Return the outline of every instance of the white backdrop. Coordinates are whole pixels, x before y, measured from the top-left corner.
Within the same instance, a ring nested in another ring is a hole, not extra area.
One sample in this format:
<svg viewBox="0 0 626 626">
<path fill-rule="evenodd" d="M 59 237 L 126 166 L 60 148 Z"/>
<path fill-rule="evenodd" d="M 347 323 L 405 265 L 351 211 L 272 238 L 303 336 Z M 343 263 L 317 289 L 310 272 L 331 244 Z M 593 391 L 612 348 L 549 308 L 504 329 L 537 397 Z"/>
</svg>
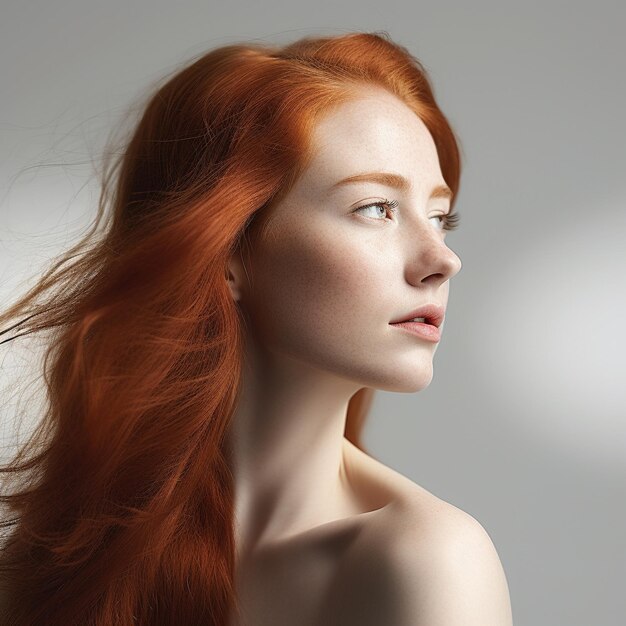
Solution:
<svg viewBox="0 0 626 626">
<path fill-rule="evenodd" d="M 108 131 L 152 82 L 198 52 L 231 42 L 258 39 L 282 44 L 310 33 L 337 34 L 351 30 L 385 30 L 420 59 L 431 76 L 438 101 L 461 140 L 464 167 L 458 205 L 461 227 L 445 239 L 463 261 L 463 271 L 451 281 L 445 333 L 435 358 L 435 373 L 431 385 L 418 395 L 378 392 L 364 441 L 379 459 L 478 519 L 493 538 L 508 576 L 515 626 L 622 626 L 626 612 L 626 421 L 625 364 L 626 236 L 626 80 L 626 9 L 619 2 L 519 4 L 403 1 L 285 4 L 269 0 L 261 4 L 150 1 L 93 3 L 67 1 L 11 3 L 3 8 L 0 23 L 0 160 L 0 297 L 3 307 L 16 297 L 16 287 L 75 239 L 94 215 L 98 189 L 90 166 Z M 36 357 L 12 344 L 0 345 L 0 374 L 5 403 L 17 379 L 29 376 Z M 6 442 L 13 436 L 9 403 L 0 418 Z"/>
</svg>

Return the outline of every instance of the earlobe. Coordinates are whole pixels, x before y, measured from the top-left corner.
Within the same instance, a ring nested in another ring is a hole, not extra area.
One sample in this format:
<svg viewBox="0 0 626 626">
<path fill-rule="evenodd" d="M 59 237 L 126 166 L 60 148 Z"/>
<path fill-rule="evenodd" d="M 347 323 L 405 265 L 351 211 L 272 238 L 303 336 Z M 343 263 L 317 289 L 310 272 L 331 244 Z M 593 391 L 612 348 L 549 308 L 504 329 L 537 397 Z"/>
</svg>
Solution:
<svg viewBox="0 0 626 626">
<path fill-rule="evenodd" d="M 235 301 L 239 301 L 241 296 L 239 285 L 237 280 L 234 274 L 230 262 L 229 267 L 226 277 L 227 282 L 232 296 Z"/>
<path fill-rule="evenodd" d="M 241 300 L 243 291 L 243 282 L 246 276 L 245 269 L 240 255 L 237 251 L 231 257 L 228 264 L 226 279 L 232 295 L 233 299 L 237 302 Z"/>
</svg>

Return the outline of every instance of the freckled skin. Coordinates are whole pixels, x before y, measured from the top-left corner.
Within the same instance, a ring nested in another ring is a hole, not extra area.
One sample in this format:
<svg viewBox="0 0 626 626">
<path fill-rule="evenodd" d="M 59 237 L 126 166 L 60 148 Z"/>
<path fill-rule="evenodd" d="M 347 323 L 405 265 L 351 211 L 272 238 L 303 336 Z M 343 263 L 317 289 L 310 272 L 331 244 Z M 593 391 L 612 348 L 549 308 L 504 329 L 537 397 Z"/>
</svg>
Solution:
<svg viewBox="0 0 626 626">
<path fill-rule="evenodd" d="M 448 200 L 438 199 L 427 205 L 430 188 L 444 182 L 434 142 L 424 123 L 405 105 L 387 92 L 375 90 L 373 95 L 345 105 L 321 121 L 316 130 L 317 158 L 272 216 L 273 236 L 256 250 L 252 271 L 256 287 L 248 302 L 258 334 L 277 349 L 366 386 L 395 391 L 421 391 L 432 379 L 432 357 L 438 345 L 410 337 L 387 325 L 390 320 L 420 304 L 432 301 L 447 305 L 450 278 L 459 271 L 461 264 L 457 255 L 446 245 L 438 217 L 448 209 Z M 328 190 L 335 181 L 357 172 L 383 170 L 404 173 L 414 183 L 414 194 L 401 197 L 395 190 L 372 183 L 348 184 L 333 194 Z M 400 201 L 397 224 L 382 216 L 382 209 L 371 208 L 352 215 L 353 205 L 388 198 Z"/>
<path fill-rule="evenodd" d="M 447 199 L 428 199 L 434 186 L 445 183 L 432 136 L 417 115 L 396 97 L 379 88 L 366 89 L 360 99 L 339 106 L 319 120 L 313 136 L 314 159 L 287 196 L 272 210 L 269 236 L 257 242 L 244 266 L 238 253 L 231 258 L 229 286 L 248 323 L 242 393 L 232 420 L 231 434 L 234 439 L 236 495 L 236 540 L 242 572 L 257 571 L 253 553 L 290 538 L 305 537 L 329 522 L 354 519 L 382 504 L 384 492 L 391 499 L 390 474 L 376 484 L 376 470 L 365 478 L 355 462 L 350 468 L 343 431 L 349 398 L 363 386 L 389 391 L 416 392 L 428 387 L 433 375 L 433 357 L 438 345 L 388 325 L 390 321 L 429 301 L 447 306 L 450 279 L 462 268 L 460 258 L 447 246 L 440 216 L 450 209 Z M 344 177 L 368 171 L 394 172 L 408 178 L 413 188 L 407 193 L 369 181 L 330 188 Z M 399 201 L 395 214 L 375 207 L 353 213 L 355 207 L 386 199 Z M 307 623 L 301 611 L 293 623 Z M 266 569 L 257 580 L 270 575 Z"/>
</svg>

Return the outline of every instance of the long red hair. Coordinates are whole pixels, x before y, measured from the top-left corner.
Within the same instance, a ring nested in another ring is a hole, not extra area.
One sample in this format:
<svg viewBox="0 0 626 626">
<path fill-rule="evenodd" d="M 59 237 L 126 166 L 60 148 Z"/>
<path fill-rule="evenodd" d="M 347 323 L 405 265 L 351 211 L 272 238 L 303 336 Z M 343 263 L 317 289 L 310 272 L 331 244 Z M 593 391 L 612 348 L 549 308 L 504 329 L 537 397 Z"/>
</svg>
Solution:
<svg viewBox="0 0 626 626">
<path fill-rule="evenodd" d="M 423 120 L 436 144 L 443 175 L 456 200 L 460 176 L 460 153 L 453 130 L 436 103 L 427 75 L 419 61 L 384 33 L 353 33 L 338 36 L 306 37 L 288 45 L 232 44 L 209 51 L 162 81 L 142 107 L 140 116 L 116 158 L 106 158 L 98 210 L 90 232 L 65 254 L 26 293 L 0 315 L 3 343 L 25 334 L 47 331 L 43 368 L 46 396 L 45 412 L 32 435 L 2 470 L 4 543 L 0 563 L 3 623 L 15 626 L 40 625 L 227 624 L 237 605 L 234 581 L 233 485 L 227 436 L 230 418 L 237 401 L 242 362 L 242 321 L 226 282 L 228 258 L 243 243 L 264 235 L 265 215 L 288 191 L 311 158 L 310 138 L 316 121 L 326 111 L 377 84 L 395 94 Z M 363 449 L 360 438 L 374 390 L 363 388 L 350 400 L 345 437 Z"/>
</svg>

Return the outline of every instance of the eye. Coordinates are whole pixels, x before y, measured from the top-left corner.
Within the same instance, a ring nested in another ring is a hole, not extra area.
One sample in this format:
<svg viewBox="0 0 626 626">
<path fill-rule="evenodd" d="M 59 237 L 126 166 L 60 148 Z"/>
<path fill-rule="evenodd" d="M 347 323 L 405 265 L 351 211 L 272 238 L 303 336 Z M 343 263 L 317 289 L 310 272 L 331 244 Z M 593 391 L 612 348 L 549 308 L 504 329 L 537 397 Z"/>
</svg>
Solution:
<svg viewBox="0 0 626 626">
<path fill-rule="evenodd" d="M 430 219 L 436 219 L 440 220 L 439 222 L 440 226 L 440 230 L 447 230 L 446 225 L 447 227 L 447 216 L 444 214 L 440 215 L 434 216 Z"/>
<path fill-rule="evenodd" d="M 460 215 L 457 210 L 456 212 L 453 208 L 449 213 L 436 216 L 437 218 L 441 218 L 442 230 L 445 231 L 451 231 L 457 229 L 459 224 Z"/>
<path fill-rule="evenodd" d="M 382 207 L 384 210 L 392 214 L 397 210 L 398 201 L 383 200 L 383 201 L 372 203 L 358 207 L 353 211 L 356 212 L 361 211 L 366 209 Z M 383 221 L 375 217 L 374 218 L 368 217 L 368 219 L 374 219 L 379 221 Z M 384 215 L 378 215 L 384 218 Z"/>
<path fill-rule="evenodd" d="M 459 227 L 460 214 L 454 209 L 453 209 L 446 214 L 437 215 L 432 217 L 440 220 L 441 225 L 440 230 L 445 231 L 452 231 Z M 391 214 L 396 213 L 399 202 L 396 199 L 391 201 L 386 199 L 385 200 L 368 204 L 355 208 L 354 213 L 368 209 L 377 208 L 383 208 Z M 366 219 L 372 219 L 376 221 L 384 221 L 384 216 L 379 213 L 379 217 L 369 217 Z"/>
</svg>

